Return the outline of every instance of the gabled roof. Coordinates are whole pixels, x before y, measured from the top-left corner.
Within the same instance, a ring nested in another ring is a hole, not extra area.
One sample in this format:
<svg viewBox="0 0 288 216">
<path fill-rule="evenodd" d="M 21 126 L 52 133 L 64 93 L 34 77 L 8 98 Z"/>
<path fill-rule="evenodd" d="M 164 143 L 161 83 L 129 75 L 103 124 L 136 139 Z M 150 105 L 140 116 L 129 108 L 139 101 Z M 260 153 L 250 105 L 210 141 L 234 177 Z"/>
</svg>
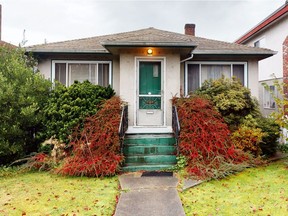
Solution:
<svg viewBox="0 0 288 216">
<path fill-rule="evenodd" d="M 270 26 L 281 19 L 283 19 L 288 16 L 288 1 L 286 1 L 286 3 L 270 15 L 242 36 L 234 42 L 237 43 L 243 43 L 251 38 L 251 37 Z"/>
<path fill-rule="evenodd" d="M 16 46 L 14 45 L 1 40 L 0 41 L 0 46 L 2 47 L 3 46 L 11 48 L 16 48 Z"/>
<path fill-rule="evenodd" d="M 272 50 L 260 48 L 248 47 L 248 46 L 208 39 L 189 35 L 166 31 L 153 28 L 147 28 L 133 31 L 121 33 L 74 40 L 32 46 L 27 48 L 26 50 L 36 53 L 103 53 L 110 53 L 111 47 L 162 47 L 187 48 L 187 54 L 192 51 L 195 54 L 246 54 L 270 56 L 276 54 Z"/>
</svg>

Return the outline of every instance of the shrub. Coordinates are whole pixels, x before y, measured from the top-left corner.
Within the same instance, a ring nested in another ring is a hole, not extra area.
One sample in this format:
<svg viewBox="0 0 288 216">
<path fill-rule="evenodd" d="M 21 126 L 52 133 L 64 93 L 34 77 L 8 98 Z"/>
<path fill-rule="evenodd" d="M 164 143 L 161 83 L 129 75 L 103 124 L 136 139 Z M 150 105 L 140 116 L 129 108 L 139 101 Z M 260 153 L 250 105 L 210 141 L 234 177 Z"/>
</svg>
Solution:
<svg viewBox="0 0 288 216">
<path fill-rule="evenodd" d="M 118 134 L 118 130 L 121 116 L 121 101 L 119 97 L 114 96 L 103 104 L 97 114 L 85 119 L 83 131 L 79 128 L 72 136 L 72 139 L 70 144 L 73 148 L 71 156 L 66 158 L 62 167 L 58 171 L 59 174 L 74 176 L 85 176 L 94 177 L 114 175 L 117 171 L 124 157 L 120 154 L 120 142 Z"/>
<path fill-rule="evenodd" d="M 48 100 L 51 83 L 43 78 L 38 72 L 34 72 L 34 60 L 25 55 L 21 49 L 16 49 L 0 47 L 0 128 L 0 164 L 7 164 L 32 152 L 37 150 L 38 146 L 39 140 L 35 139 L 35 135 L 43 126 L 42 124 L 44 117 L 42 110 L 47 99 Z"/>
<path fill-rule="evenodd" d="M 224 118 L 225 121 L 229 126 L 231 130 L 235 130 L 240 124 L 242 118 L 249 114 L 254 117 L 260 115 L 259 107 L 256 101 L 251 96 L 250 90 L 242 85 L 236 78 L 230 79 L 222 77 L 222 78 L 215 80 L 211 80 L 205 81 L 200 89 L 195 94 L 203 95 L 213 102 L 214 105 Z"/>
<path fill-rule="evenodd" d="M 260 128 L 255 128 L 244 125 L 240 125 L 240 126 L 237 130 L 233 132 L 231 137 L 232 141 L 236 148 L 240 149 L 246 152 L 249 152 L 256 156 L 260 155 L 261 151 L 260 146 L 260 142 L 262 141 L 262 137 L 265 135 Z"/>
<path fill-rule="evenodd" d="M 72 133 L 74 128 L 78 125 L 83 126 L 83 122 L 85 118 L 92 115 L 96 113 L 98 108 L 97 107 L 104 99 L 108 99 L 112 97 L 115 93 L 111 87 L 103 87 L 98 85 L 94 85 L 87 81 L 80 83 L 77 80 L 74 84 L 69 87 L 65 87 L 64 85 L 58 84 L 52 92 L 44 110 L 45 116 L 45 123 L 44 121 L 46 127 L 43 135 L 41 136 L 45 139 L 49 139 L 52 136 L 62 142 L 69 143 L 68 135 Z"/>
<path fill-rule="evenodd" d="M 174 99 L 174 104 L 176 104 L 181 128 L 179 148 L 180 154 L 184 155 L 187 159 L 188 166 L 187 169 L 190 174 L 198 177 L 199 178 L 215 178 L 222 177 L 239 168 L 239 166 L 247 166 L 244 162 L 248 161 L 248 155 L 245 155 L 242 151 L 235 149 L 230 139 L 230 131 L 219 112 L 215 109 L 210 101 L 198 96 L 192 96 L 188 98 Z M 238 168 L 235 166 L 239 165 Z"/>
<path fill-rule="evenodd" d="M 262 117 L 257 119 L 258 125 L 258 126 L 265 134 L 262 139 L 262 142 L 260 143 L 260 147 L 263 155 L 269 156 L 273 156 L 276 152 L 278 148 L 280 136 L 280 127 L 275 121 L 273 118 L 266 118 Z"/>
<path fill-rule="evenodd" d="M 44 153 L 38 153 L 34 155 L 28 158 L 27 157 L 27 161 L 22 167 L 22 169 L 26 170 L 26 169 L 30 170 L 45 171 L 50 170 L 56 166 L 56 165 L 53 160 L 52 157 Z"/>
</svg>

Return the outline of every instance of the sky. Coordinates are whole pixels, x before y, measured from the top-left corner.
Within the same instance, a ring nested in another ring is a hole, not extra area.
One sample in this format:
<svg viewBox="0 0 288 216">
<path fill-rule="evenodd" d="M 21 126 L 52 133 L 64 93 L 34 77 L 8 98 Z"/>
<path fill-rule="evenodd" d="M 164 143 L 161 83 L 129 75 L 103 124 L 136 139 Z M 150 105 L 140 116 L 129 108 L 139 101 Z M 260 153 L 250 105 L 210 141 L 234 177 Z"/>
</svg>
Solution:
<svg viewBox="0 0 288 216">
<path fill-rule="evenodd" d="M 136 30 L 151 27 L 180 33 L 184 33 L 184 24 L 189 23 L 196 24 L 196 36 L 224 41 L 233 42 L 265 18 L 284 4 L 285 0 L 188 0 L 176 1 L 168 0 L 164 1 L 150 0 L 143 1 L 139 0 L 44 0 L 0 0 L 2 7 L 2 40 L 13 44 L 18 45 L 25 41 L 22 45 L 28 46 L 38 44 L 62 41 L 96 36 Z"/>
</svg>

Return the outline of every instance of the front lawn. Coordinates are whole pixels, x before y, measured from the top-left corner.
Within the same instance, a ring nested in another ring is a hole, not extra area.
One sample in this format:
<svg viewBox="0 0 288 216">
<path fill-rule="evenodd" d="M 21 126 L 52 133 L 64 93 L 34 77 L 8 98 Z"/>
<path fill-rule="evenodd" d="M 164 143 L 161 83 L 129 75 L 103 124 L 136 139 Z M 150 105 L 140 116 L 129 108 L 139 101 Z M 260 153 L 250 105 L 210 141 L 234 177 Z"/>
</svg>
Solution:
<svg viewBox="0 0 288 216">
<path fill-rule="evenodd" d="M 118 177 L 105 178 L 63 177 L 42 172 L 36 172 L 34 173 L 24 173 L 6 177 L 0 177 L 0 215 L 76 215 L 112 215 L 116 206 L 116 198 L 118 195 Z"/>
<path fill-rule="evenodd" d="M 228 177 L 227 179 L 210 181 L 180 193 L 180 197 L 182 201 L 185 212 L 188 215 L 247 215 L 288 215 L 288 172 L 287 165 L 288 159 L 269 164 L 268 166 L 248 169 L 236 175 Z"/>
</svg>

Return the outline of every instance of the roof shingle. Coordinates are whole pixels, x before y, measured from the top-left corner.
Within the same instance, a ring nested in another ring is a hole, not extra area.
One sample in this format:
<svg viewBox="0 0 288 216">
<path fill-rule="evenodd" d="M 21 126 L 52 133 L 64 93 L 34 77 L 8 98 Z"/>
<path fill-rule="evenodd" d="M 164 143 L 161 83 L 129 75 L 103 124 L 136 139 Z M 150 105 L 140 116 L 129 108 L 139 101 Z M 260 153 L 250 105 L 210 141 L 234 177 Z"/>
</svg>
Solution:
<svg viewBox="0 0 288 216">
<path fill-rule="evenodd" d="M 122 44 L 139 44 L 147 44 L 152 45 L 161 43 L 165 45 L 170 44 L 178 45 L 180 47 L 185 45 L 197 48 L 192 52 L 196 54 L 258 54 L 273 55 L 274 53 L 272 50 L 260 48 L 250 47 L 249 46 L 208 39 L 194 36 L 161 30 L 154 28 L 147 28 L 134 31 L 120 33 L 93 37 L 75 40 L 31 46 L 32 47 L 27 47 L 27 51 L 36 52 L 51 52 L 74 53 L 110 53 L 104 46 L 108 44 L 115 44 L 113 45 Z"/>
</svg>

